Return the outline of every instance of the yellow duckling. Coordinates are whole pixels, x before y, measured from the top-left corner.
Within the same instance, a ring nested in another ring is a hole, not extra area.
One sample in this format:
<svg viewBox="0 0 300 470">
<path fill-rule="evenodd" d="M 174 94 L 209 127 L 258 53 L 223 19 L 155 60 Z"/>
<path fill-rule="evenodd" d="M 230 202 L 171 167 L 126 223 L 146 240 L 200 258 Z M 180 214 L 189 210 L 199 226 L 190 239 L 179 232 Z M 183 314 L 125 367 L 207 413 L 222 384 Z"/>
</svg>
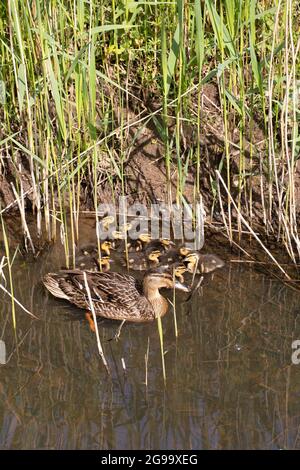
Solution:
<svg viewBox="0 0 300 470">
<path fill-rule="evenodd" d="M 161 252 L 161 254 L 166 253 L 173 247 L 175 247 L 175 244 L 170 240 L 165 238 L 161 238 L 159 239 L 152 239 L 148 242 L 145 243 L 146 247 L 145 245 L 144 252 L 145 250 L 146 254 L 154 250 L 157 250 Z"/>
<path fill-rule="evenodd" d="M 178 248 L 174 246 L 171 247 L 166 253 L 161 255 L 160 262 L 163 264 L 170 264 L 174 263 L 179 262 L 185 258 L 190 252 L 190 251 L 187 247 L 183 245 Z"/>
<path fill-rule="evenodd" d="M 102 256 L 101 258 L 95 257 L 94 260 L 97 266 L 99 271 L 104 272 L 106 272 L 110 270 L 110 264 L 114 261 L 109 257 L 111 256 Z"/>
<path fill-rule="evenodd" d="M 93 256 L 97 254 L 98 250 L 97 245 L 89 245 L 87 246 L 86 246 L 81 249 L 81 253 L 85 256 Z M 107 240 L 100 242 L 100 245 L 101 253 L 103 252 L 106 256 L 110 256 L 111 252 L 112 248 L 113 250 L 112 242 Z"/>
<path fill-rule="evenodd" d="M 142 271 L 158 265 L 160 261 L 159 260 L 161 254 L 159 250 L 153 250 L 149 254 L 137 252 L 129 253 L 127 260 L 125 256 L 122 260 L 123 266 L 128 266 L 129 269 L 136 270 L 140 270 Z"/>
</svg>

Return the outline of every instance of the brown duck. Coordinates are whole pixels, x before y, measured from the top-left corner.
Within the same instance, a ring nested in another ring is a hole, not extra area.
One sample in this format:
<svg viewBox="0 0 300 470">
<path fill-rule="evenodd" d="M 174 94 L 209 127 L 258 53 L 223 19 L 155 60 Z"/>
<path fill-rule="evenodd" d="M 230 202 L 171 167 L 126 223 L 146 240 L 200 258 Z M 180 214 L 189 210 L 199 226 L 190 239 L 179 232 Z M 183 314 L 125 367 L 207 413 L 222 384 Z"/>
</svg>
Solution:
<svg viewBox="0 0 300 470">
<path fill-rule="evenodd" d="M 160 293 L 160 288 L 177 288 L 188 292 L 188 288 L 178 281 L 168 272 L 153 269 L 148 271 L 141 282 L 133 277 L 128 275 L 115 272 L 93 272 L 77 270 L 63 270 L 56 273 L 49 273 L 45 275 L 43 282 L 45 286 L 51 294 L 58 298 L 66 300 L 80 308 L 90 312 L 91 308 L 88 291 L 89 290 L 93 305 L 96 315 L 109 319 L 133 322 L 146 322 L 151 321 L 158 317 L 165 315 L 168 309 L 168 302 Z"/>
</svg>

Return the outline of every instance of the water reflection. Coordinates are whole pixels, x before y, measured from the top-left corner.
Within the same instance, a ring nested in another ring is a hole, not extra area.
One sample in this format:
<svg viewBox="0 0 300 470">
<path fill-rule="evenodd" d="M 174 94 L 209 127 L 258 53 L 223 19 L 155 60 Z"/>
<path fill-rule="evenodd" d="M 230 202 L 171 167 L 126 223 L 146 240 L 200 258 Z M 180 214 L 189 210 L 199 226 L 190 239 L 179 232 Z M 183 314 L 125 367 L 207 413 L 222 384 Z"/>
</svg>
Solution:
<svg viewBox="0 0 300 470">
<path fill-rule="evenodd" d="M 294 339 L 300 339 L 299 306 L 300 295 L 277 282 L 242 266 L 228 264 L 220 271 L 186 304 L 181 297 L 177 299 L 177 317 L 179 337 L 175 338 L 172 311 L 163 319 L 167 381 L 166 388 L 163 383 L 158 333 L 156 324 L 124 326 L 120 342 L 107 342 L 115 330 L 115 323 L 104 321 L 99 327 L 102 341 L 111 372 L 111 378 L 107 375 L 98 354 L 94 336 L 90 331 L 80 311 L 47 295 L 39 282 L 44 272 L 57 269 L 62 262 L 62 251 L 58 244 L 34 262 L 14 264 L 15 296 L 40 319 L 33 321 L 17 307 L 17 348 L 13 333 L 10 299 L 1 295 L 0 316 L 0 338 L 5 340 L 9 361 L 0 367 L 0 449 L 75 449 L 165 449 L 300 448 L 300 366 L 291 365 L 291 344 Z"/>
</svg>

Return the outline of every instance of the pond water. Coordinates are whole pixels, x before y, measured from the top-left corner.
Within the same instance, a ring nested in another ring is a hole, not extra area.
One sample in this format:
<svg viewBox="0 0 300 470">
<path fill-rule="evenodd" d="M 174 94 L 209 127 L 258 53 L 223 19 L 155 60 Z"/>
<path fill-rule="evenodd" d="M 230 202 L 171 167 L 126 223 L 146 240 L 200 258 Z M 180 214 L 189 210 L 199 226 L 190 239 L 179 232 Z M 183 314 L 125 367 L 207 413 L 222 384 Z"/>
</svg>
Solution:
<svg viewBox="0 0 300 470">
<path fill-rule="evenodd" d="M 178 337 L 174 335 L 174 317 L 171 309 L 163 319 L 165 362 L 167 379 L 164 386 L 157 322 L 143 325 L 124 325 L 119 342 L 108 341 L 116 330 L 116 323 L 106 321 L 99 323 L 100 336 L 112 376 L 107 374 L 97 351 L 95 336 L 90 330 L 81 311 L 48 295 L 39 282 L 45 272 L 54 271 L 64 264 L 62 245 L 58 242 L 34 262 L 15 261 L 13 272 L 15 297 L 40 319 L 33 320 L 17 306 L 17 339 L 13 334 L 10 298 L 0 293 L 0 338 L 5 341 L 7 352 L 7 363 L 0 366 L 0 449 L 273 449 L 300 448 L 300 367 L 291 363 L 292 341 L 300 338 L 300 294 L 242 264 L 229 262 L 211 278 L 186 302 L 184 296 L 177 297 L 176 310 Z M 84 243 L 92 241 L 92 230 L 86 230 Z"/>
</svg>

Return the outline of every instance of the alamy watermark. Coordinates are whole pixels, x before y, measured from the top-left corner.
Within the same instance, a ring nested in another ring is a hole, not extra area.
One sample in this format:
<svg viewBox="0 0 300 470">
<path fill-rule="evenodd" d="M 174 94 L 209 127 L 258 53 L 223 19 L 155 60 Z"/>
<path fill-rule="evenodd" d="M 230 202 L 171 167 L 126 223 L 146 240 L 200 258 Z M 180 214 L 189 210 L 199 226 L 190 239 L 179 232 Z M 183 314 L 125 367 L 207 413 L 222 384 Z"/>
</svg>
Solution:
<svg viewBox="0 0 300 470">
<path fill-rule="evenodd" d="M 293 364 L 295 365 L 299 365 L 300 363 L 300 340 L 294 340 L 291 346 L 294 351 L 292 354 L 291 359 Z"/>
<path fill-rule="evenodd" d="M 97 213 L 100 219 L 97 224 L 97 236 L 102 240 L 106 240 L 113 239 L 116 231 L 124 231 L 126 226 L 127 237 L 133 240 L 137 240 L 141 234 L 148 233 L 152 239 L 165 238 L 171 238 L 176 241 L 180 241 L 184 240 L 186 245 L 193 249 L 201 249 L 204 243 L 204 227 L 205 213 L 201 201 L 192 206 L 186 203 L 182 204 L 174 204 L 158 203 L 147 206 L 137 202 L 129 205 L 127 201 L 127 197 L 121 196 L 118 201 L 118 204 L 99 204 Z"/>
<path fill-rule="evenodd" d="M 0 340 L 0 365 L 2 365 L 6 364 L 6 346 L 4 341 L 2 340 Z"/>
</svg>

